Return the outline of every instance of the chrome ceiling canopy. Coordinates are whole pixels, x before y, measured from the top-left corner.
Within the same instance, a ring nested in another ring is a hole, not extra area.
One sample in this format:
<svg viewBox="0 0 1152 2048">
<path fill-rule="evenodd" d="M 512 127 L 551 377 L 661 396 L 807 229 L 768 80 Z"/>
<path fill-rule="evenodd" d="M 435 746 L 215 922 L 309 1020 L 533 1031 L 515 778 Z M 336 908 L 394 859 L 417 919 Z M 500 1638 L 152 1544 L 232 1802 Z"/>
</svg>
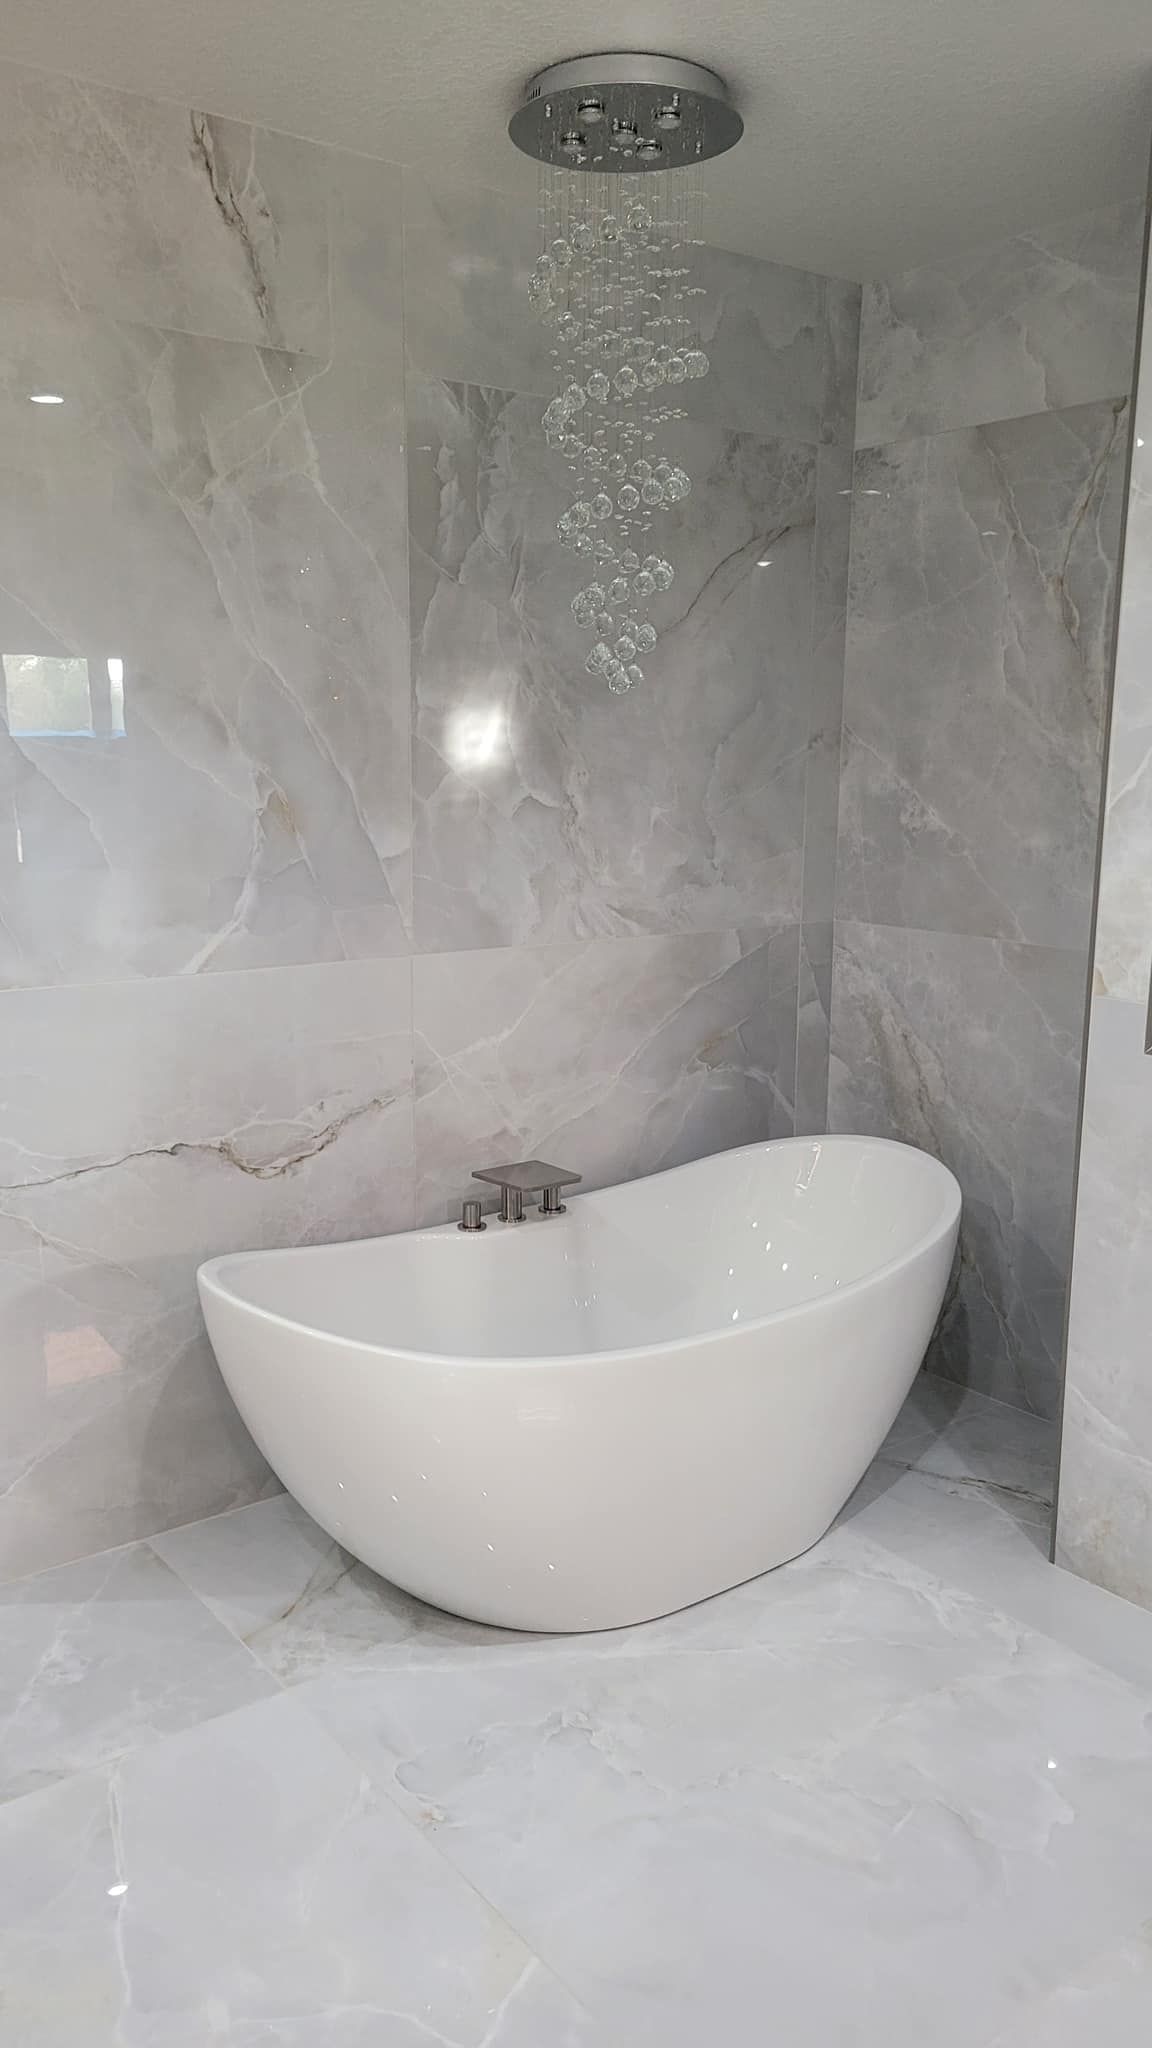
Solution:
<svg viewBox="0 0 1152 2048">
<path fill-rule="evenodd" d="M 509 122 L 509 137 L 522 152 L 549 166 L 607 172 L 672 170 L 702 163 L 731 149 L 743 134 L 743 120 L 731 104 L 724 81 L 710 69 L 684 60 L 643 53 L 614 52 L 575 58 L 546 67 L 529 81 L 523 103 Z"/>
</svg>

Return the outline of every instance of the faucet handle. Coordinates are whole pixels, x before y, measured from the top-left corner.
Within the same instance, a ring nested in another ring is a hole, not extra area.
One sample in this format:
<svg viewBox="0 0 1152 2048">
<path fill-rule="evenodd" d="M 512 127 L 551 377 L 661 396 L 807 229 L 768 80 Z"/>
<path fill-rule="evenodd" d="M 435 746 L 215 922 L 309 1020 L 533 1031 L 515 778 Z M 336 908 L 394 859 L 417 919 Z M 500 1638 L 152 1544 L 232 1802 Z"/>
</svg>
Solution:
<svg viewBox="0 0 1152 2048">
<path fill-rule="evenodd" d="M 544 1215 L 564 1214 L 564 1205 L 559 1199 L 559 1190 L 581 1182 L 581 1175 L 535 1159 L 473 1170 L 473 1178 L 498 1187 L 501 1192 L 501 1220 L 522 1221 L 524 1194 L 542 1194 L 541 1210 Z"/>
</svg>

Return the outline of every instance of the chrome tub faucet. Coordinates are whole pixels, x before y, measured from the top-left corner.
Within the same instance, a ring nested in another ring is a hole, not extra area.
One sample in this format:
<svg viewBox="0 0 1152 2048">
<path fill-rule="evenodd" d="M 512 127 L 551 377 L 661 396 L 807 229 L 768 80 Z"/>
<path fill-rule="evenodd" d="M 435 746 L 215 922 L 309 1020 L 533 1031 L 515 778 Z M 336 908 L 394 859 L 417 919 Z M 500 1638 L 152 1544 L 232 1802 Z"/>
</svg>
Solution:
<svg viewBox="0 0 1152 2048">
<path fill-rule="evenodd" d="M 500 1221 L 518 1223 L 524 1220 L 524 1198 L 526 1194 L 541 1194 L 539 1212 L 546 1217 L 565 1214 L 565 1205 L 560 1198 L 561 1190 L 581 1182 L 581 1174 L 552 1166 L 538 1159 L 473 1170 L 473 1178 L 500 1189 Z M 480 1200 L 473 1197 L 464 1200 L 459 1228 L 467 1233 L 484 1229 Z"/>
</svg>

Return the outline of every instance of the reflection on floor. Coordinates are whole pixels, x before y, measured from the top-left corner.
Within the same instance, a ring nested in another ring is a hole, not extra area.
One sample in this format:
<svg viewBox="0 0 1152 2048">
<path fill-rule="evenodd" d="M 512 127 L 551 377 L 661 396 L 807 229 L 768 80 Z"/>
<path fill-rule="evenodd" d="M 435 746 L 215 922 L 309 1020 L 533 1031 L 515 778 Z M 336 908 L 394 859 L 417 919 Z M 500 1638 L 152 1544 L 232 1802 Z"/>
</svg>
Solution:
<svg viewBox="0 0 1152 2048">
<path fill-rule="evenodd" d="M 924 1377 L 836 1530 L 798 1563 L 669 1620 L 599 1638 L 515 1638 L 431 1613 L 353 1565 L 284 1497 L 29 1580 L 2 1593 L 6 1715 L 0 1767 L 0 2042 L 10 2048 L 423 2048 L 746 2048 L 768 2040 L 796 2048 L 1131 2048 L 1152 2022 L 1152 1617 L 1049 1567 L 1045 1557 L 1053 1432 L 1047 1426 Z"/>
</svg>

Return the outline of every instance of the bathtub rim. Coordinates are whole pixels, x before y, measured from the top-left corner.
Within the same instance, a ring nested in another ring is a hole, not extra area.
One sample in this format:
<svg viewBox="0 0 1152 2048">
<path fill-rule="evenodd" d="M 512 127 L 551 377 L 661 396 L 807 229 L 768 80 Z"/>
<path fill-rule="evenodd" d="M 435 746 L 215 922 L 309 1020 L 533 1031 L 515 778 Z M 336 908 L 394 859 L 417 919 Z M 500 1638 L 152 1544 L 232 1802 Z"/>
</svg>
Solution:
<svg viewBox="0 0 1152 2048">
<path fill-rule="evenodd" d="M 222 1281 L 219 1271 L 233 1261 L 255 1259 L 274 1263 L 307 1252 L 333 1251 L 409 1238 L 472 1241 L 452 1221 L 413 1229 L 322 1243 L 220 1253 L 199 1265 L 196 1276 L 201 1303 L 205 1294 L 295 1335 L 315 1338 L 357 1355 L 440 1369 L 545 1369 L 552 1366 L 617 1364 L 676 1354 L 721 1337 L 738 1338 L 781 1326 L 827 1303 L 843 1304 L 911 1265 L 960 1225 L 963 1193 L 954 1173 L 934 1155 L 905 1142 L 862 1134 L 836 1133 L 807 1137 L 757 1141 L 608 1186 L 572 1198 L 573 1205 L 620 1187 L 664 1180 L 692 1170 L 706 1159 L 746 1156 L 775 1148 L 856 1145 L 910 1154 L 929 1163 L 941 1178 L 941 1192 L 952 1195 L 941 1218 L 899 1254 L 838 1289 L 768 1312 L 738 1326 L 723 1325 L 648 1344 L 580 1352 L 533 1353 L 442 1353 L 345 1335 L 258 1304 Z"/>
</svg>

